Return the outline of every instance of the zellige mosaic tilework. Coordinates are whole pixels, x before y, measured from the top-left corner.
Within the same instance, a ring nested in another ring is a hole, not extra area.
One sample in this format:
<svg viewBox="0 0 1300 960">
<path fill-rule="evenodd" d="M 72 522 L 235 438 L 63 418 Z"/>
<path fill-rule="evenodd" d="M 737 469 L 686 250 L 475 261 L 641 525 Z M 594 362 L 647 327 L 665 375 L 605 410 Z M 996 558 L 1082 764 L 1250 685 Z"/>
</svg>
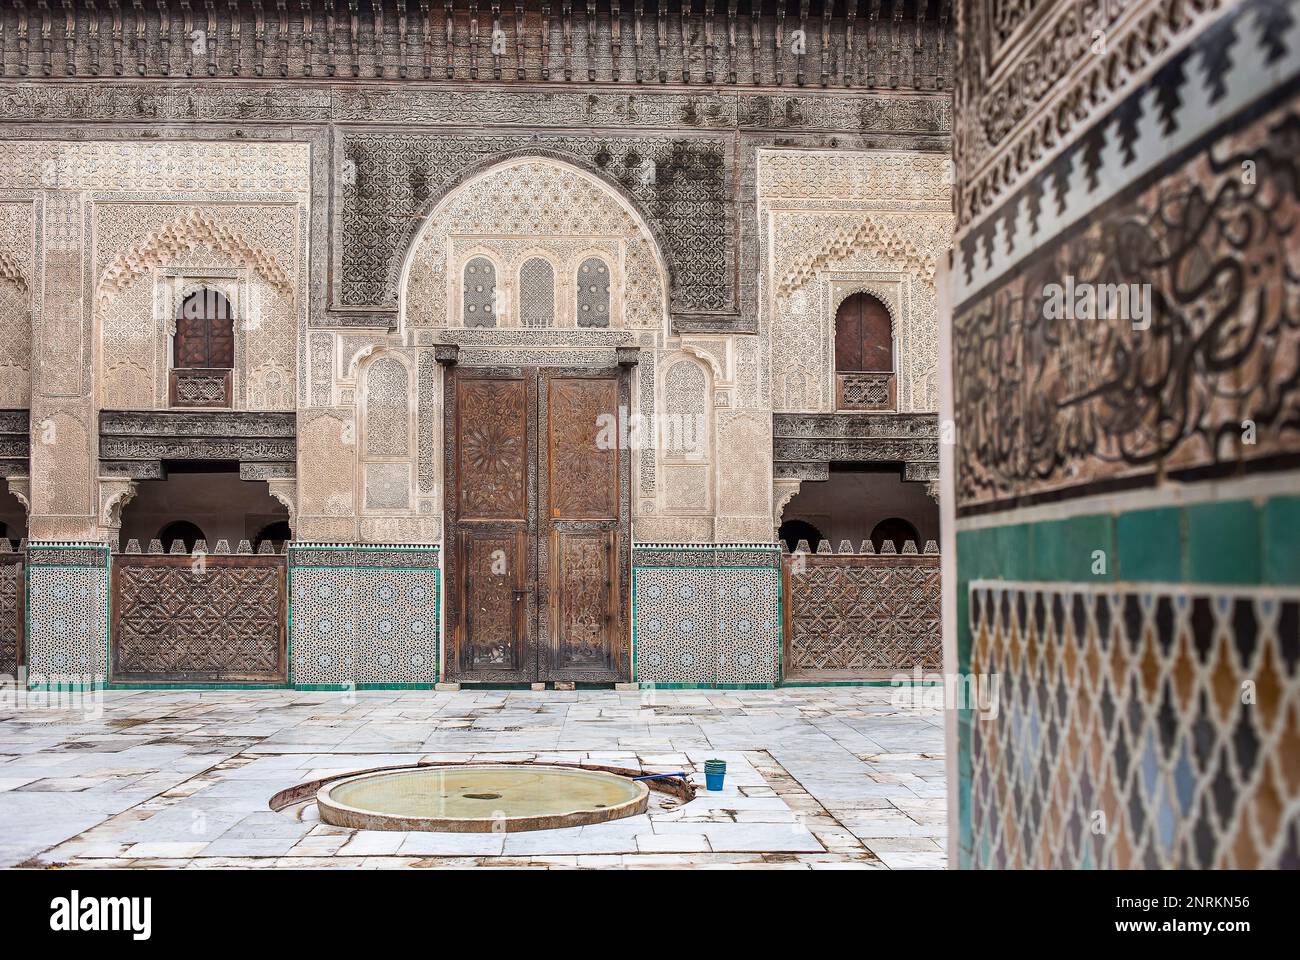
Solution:
<svg viewBox="0 0 1300 960">
<path fill-rule="evenodd" d="M 290 613 L 291 681 L 294 686 L 404 685 L 432 685 L 437 681 L 439 646 L 439 552 L 437 546 L 401 547 L 396 546 L 291 544 L 290 550 Z"/>
<path fill-rule="evenodd" d="M 1104 585 L 976 581 L 969 594 L 973 673 L 998 676 L 997 710 L 971 720 L 971 866 L 999 868 L 1300 868 L 1300 590 L 1216 588 L 1176 585 Z"/>
<path fill-rule="evenodd" d="M 781 623 L 780 608 L 780 554 L 778 545 L 680 545 L 648 544 L 637 546 L 633 553 L 634 636 L 636 678 L 643 683 L 701 684 L 775 684 L 780 678 Z"/>
<path fill-rule="evenodd" d="M 27 637 L 26 644 L 28 679 L 30 685 L 58 684 L 101 685 L 107 681 L 109 551 L 103 544 L 79 543 L 32 542 L 27 547 Z"/>
</svg>

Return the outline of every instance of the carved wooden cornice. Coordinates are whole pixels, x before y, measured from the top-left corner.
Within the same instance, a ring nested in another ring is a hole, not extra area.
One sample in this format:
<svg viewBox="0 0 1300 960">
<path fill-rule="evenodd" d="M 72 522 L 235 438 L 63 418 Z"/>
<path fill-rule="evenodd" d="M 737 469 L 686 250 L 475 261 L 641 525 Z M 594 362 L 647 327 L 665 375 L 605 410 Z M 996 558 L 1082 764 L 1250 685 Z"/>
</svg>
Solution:
<svg viewBox="0 0 1300 960">
<path fill-rule="evenodd" d="M 296 462 L 296 414 L 289 412 L 221 411 L 102 411 L 100 415 L 100 475 L 137 479 L 161 479 L 163 460 L 220 460 L 263 465 L 240 471 L 248 480 L 292 476 Z"/>
<path fill-rule="evenodd" d="M 828 478 L 830 463 L 902 463 L 903 480 L 926 481 L 937 478 L 939 433 L 937 414 L 864 414 L 842 413 L 792 414 L 776 413 L 773 417 L 773 469 L 775 479 L 823 480 Z"/>
<path fill-rule="evenodd" d="M 785 2 L 663 0 L 648 13 L 644 2 L 516 0 L 513 11 L 498 1 L 430 0 L 42 0 L 9 4 L 0 14 L 1 75 L 25 78 L 87 76 L 250 78 L 305 78 L 543 82 L 749 86 L 871 87 L 918 90 L 952 89 L 948 1 L 871 0 L 870 27 L 864 39 L 856 21 L 866 13 L 866 0 L 849 0 L 839 15 L 824 0 L 802 0 L 797 15 L 787 16 Z M 888 17 L 889 31 L 875 28 Z"/>
</svg>

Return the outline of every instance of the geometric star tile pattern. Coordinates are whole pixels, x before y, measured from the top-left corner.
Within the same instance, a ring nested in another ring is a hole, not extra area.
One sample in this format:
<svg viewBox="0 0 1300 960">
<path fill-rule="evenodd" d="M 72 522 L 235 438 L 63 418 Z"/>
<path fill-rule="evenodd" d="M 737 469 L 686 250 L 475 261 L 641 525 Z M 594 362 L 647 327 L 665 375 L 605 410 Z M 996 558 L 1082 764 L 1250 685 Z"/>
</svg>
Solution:
<svg viewBox="0 0 1300 960">
<path fill-rule="evenodd" d="M 293 685 L 432 685 L 438 680 L 439 573 L 437 548 L 380 548 L 367 546 L 291 545 L 291 678 Z"/>
<path fill-rule="evenodd" d="M 100 544 L 69 543 L 29 544 L 27 556 L 27 594 L 28 628 L 26 647 L 29 682 L 38 684 L 56 682 L 102 685 L 106 680 L 108 648 L 108 549 Z"/>
<path fill-rule="evenodd" d="M 775 684 L 780 678 L 781 627 L 779 553 L 775 550 L 660 547 L 635 551 L 633 577 L 636 678 L 639 682 L 698 684 Z"/>
</svg>

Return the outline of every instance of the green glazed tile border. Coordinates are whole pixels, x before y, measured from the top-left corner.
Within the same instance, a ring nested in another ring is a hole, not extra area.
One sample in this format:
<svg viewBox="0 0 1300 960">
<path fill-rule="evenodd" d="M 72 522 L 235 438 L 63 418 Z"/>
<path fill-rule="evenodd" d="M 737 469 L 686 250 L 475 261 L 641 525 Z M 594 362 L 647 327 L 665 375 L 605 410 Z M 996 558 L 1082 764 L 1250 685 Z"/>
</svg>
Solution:
<svg viewBox="0 0 1300 960">
<path fill-rule="evenodd" d="M 1119 579 L 1176 582 L 1182 579 L 1181 563 L 1185 548 L 1182 511 L 1177 506 L 1120 514 L 1115 520 L 1118 557 Z"/>
<path fill-rule="evenodd" d="M 782 680 L 777 687 L 934 687 L 944 685 L 942 680 L 915 680 L 897 681 L 883 679 L 851 680 Z"/>
<path fill-rule="evenodd" d="M 126 682 L 114 681 L 106 684 L 105 689 L 118 691 L 141 690 L 220 690 L 228 691 L 247 690 L 274 690 L 293 689 L 289 683 L 257 682 L 244 683 L 224 682 Z"/>
<path fill-rule="evenodd" d="M 1185 509 L 1186 547 L 1184 566 L 1187 582 L 1252 584 L 1261 582 L 1261 546 L 1260 542 L 1261 510 L 1248 500 L 1199 504 Z"/>
<path fill-rule="evenodd" d="M 368 690 L 379 691 L 424 690 L 432 692 L 435 684 L 427 683 L 369 683 L 347 684 L 318 684 L 304 683 L 291 685 L 286 688 L 301 691 L 345 692 L 355 690 L 364 691 Z"/>
<path fill-rule="evenodd" d="M 1265 505 L 1261 520 L 1263 578 L 1266 583 L 1280 585 L 1300 583 L 1300 497 L 1277 497 L 1269 500 Z"/>
<path fill-rule="evenodd" d="M 641 681 L 639 686 L 644 690 L 722 690 L 727 689 L 744 690 L 749 689 L 764 690 L 775 689 L 783 684 L 773 683 L 714 683 L 692 682 L 663 682 Z"/>
<path fill-rule="evenodd" d="M 1082 582 L 1103 581 L 1227 584 L 1300 585 L 1300 496 L 1279 496 L 1260 501 L 1240 500 L 1104 514 L 961 531 L 957 535 L 959 599 L 972 579 L 991 579 Z M 1105 570 L 1094 572 L 1094 551 L 1105 551 Z"/>
</svg>

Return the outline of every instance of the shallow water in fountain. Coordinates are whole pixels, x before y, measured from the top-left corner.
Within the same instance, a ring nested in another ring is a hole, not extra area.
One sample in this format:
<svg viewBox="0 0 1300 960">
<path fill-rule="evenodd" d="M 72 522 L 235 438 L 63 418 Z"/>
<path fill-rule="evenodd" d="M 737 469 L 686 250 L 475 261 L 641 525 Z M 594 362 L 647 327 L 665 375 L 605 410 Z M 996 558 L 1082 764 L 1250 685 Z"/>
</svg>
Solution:
<svg viewBox="0 0 1300 960">
<path fill-rule="evenodd" d="M 391 816 L 472 819 L 496 817 L 530 817 L 560 815 L 582 810 L 600 810 L 635 801 L 644 792 L 638 783 L 623 777 L 595 771 L 501 766 L 497 767 L 439 768 L 392 771 L 339 784 L 329 790 L 330 800 L 348 807 Z"/>
</svg>

